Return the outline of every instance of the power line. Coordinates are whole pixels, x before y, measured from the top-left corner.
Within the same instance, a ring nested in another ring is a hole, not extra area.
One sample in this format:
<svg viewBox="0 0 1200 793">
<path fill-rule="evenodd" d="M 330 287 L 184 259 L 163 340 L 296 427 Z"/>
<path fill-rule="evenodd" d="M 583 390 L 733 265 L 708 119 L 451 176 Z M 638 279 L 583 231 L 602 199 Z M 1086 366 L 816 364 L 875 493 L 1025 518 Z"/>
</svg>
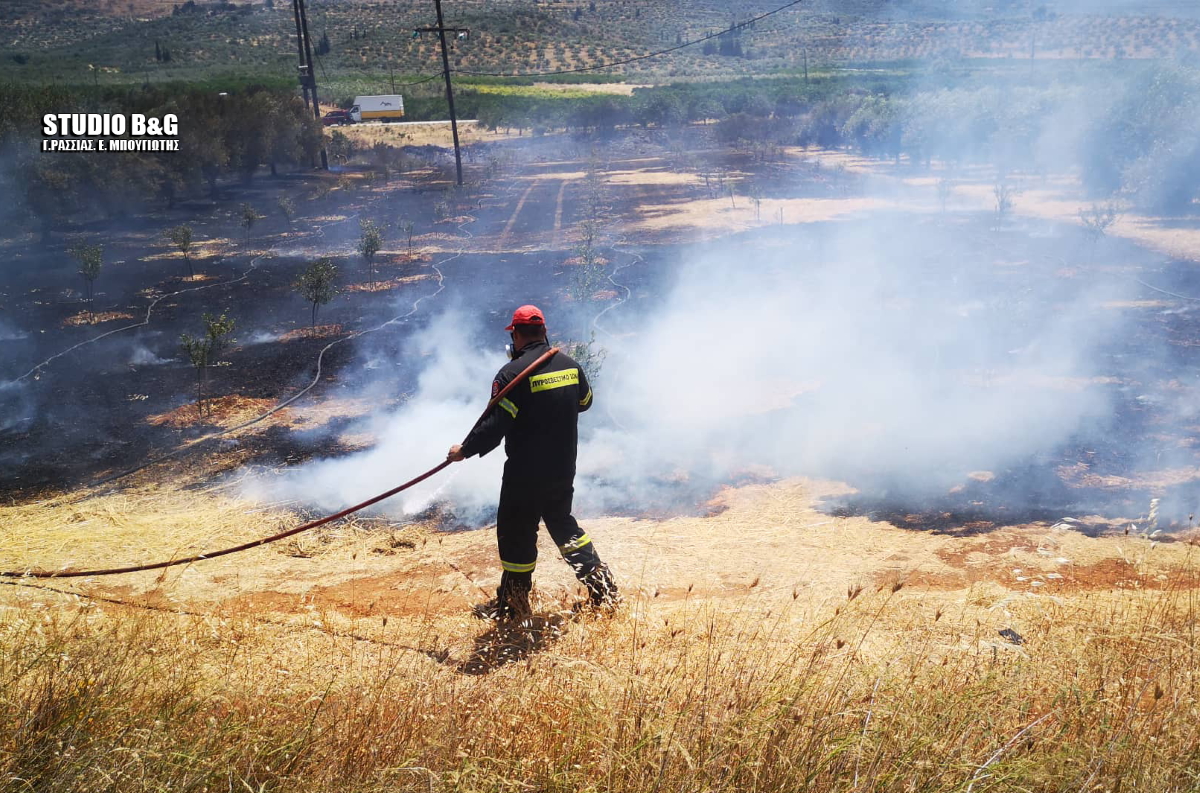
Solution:
<svg viewBox="0 0 1200 793">
<path fill-rule="evenodd" d="M 805 2 L 807 0 L 795 0 L 770 11 L 724 29 L 681 44 L 651 53 L 593 66 L 568 69 L 512 74 L 496 72 L 480 72 L 455 69 L 456 73 L 475 76 L 510 77 L 524 77 L 543 76 L 587 72 L 604 69 L 662 56 L 727 34 L 744 28 L 761 20 L 774 15 Z"/>
<path fill-rule="evenodd" d="M 441 71 L 432 75 L 424 76 L 412 82 L 405 83 L 401 83 L 396 87 L 406 87 L 420 84 L 443 77 Z M 323 63 L 320 52 L 315 54 L 316 60 L 321 71 L 326 80 L 329 81 L 330 79 Z M 328 28 L 328 12 L 323 10 L 325 17 L 322 23 L 325 28 Z"/>
<path fill-rule="evenodd" d="M 427 76 L 412 82 L 398 84 L 398 87 L 404 87 L 417 85 L 434 80 L 439 79 L 443 77 L 443 73 L 439 72 L 435 74 Z"/>
</svg>

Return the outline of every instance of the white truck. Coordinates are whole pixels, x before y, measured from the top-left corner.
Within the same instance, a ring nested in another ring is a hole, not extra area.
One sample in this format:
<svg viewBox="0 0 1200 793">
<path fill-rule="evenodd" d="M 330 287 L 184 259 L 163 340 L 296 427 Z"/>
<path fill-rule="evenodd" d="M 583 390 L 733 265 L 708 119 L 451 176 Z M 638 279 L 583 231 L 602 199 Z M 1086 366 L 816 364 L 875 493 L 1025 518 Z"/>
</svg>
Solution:
<svg viewBox="0 0 1200 793">
<path fill-rule="evenodd" d="M 403 98 L 399 95 L 379 95 L 375 96 L 357 96 L 350 110 L 350 114 L 354 122 L 359 123 L 366 121 L 382 121 L 401 120 L 404 116 Z"/>
</svg>

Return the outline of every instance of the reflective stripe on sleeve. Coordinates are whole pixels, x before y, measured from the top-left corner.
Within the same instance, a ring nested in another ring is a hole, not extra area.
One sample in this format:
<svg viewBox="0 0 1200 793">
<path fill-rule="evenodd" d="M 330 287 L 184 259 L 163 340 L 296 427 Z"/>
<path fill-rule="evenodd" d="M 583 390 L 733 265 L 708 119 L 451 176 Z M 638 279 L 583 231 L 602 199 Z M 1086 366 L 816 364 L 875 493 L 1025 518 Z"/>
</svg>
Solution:
<svg viewBox="0 0 1200 793">
<path fill-rule="evenodd" d="M 516 418 L 518 411 L 517 406 L 507 398 L 504 398 L 497 404 L 514 418 Z"/>
<path fill-rule="evenodd" d="M 526 573 L 534 571 L 537 562 L 535 562 L 524 564 L 507 562 L 502 560 L 502 567 L 504 571 L 516 573 Z"/>
<path fill-rule="evenodd" d="M 592 399 L 593 394 L 590 388 L 586 395 L 578 402 L 581 407 L 586 407 Z"/>
</svg>

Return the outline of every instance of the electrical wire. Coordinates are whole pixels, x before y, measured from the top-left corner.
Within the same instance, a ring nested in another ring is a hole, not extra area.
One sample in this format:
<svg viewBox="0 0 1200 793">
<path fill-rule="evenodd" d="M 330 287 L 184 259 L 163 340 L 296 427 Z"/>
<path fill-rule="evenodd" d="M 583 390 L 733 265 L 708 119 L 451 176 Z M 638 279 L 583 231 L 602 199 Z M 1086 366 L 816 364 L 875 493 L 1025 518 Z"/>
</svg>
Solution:
<svg viewBox="0 0 1200 793">
<path fill-rule="evenodd" d="M 657 57 L 695 45 L 747 27 L 759 21 L 801 4 L 807 0 L 795 0 L 784 5 L 743 22 L 735 24 L 730 27 L 672 47 L 646 54 L 593 66 L 547 71 L 513 74 L 498 72 L 483 72 L 454 69 L 453 73 L 474 76 L 511 77 L 532 77 L 587 72 L 610 68 Z"/>
<path fill-rule="evenodd" d="M 411 82 L 397 84 L 397 87 L 404 87 L 418 85 L 433 80 L 443 78 L 443 72 L 439 72 L 436 74 L 424 77 L 421 79 Z"/>
<path fill-rule="evenodd" d="M 327 84 L 331 81 L 326 71 L 321 58 L 319 54 L 314 54 L 322 73 L 322 75 Z"/>
</svg>

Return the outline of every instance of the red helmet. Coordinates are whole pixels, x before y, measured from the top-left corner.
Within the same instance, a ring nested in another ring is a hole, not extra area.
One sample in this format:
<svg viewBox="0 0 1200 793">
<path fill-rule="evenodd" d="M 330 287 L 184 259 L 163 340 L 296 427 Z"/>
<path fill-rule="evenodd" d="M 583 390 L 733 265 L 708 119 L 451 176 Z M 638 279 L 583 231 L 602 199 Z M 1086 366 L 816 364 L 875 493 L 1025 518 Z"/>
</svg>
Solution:
<svg viewBox="0 0 1200 793">
<path fill-rule="evenodd" d="M 510 332 L 516 326 L 520 325 L 525 326 L 545 326 L 545 322 L 542 311 L 533 305 L 525 305 L 520 307 L 514 312 L 511 324 L 504 329 Z"/>
</svg>

